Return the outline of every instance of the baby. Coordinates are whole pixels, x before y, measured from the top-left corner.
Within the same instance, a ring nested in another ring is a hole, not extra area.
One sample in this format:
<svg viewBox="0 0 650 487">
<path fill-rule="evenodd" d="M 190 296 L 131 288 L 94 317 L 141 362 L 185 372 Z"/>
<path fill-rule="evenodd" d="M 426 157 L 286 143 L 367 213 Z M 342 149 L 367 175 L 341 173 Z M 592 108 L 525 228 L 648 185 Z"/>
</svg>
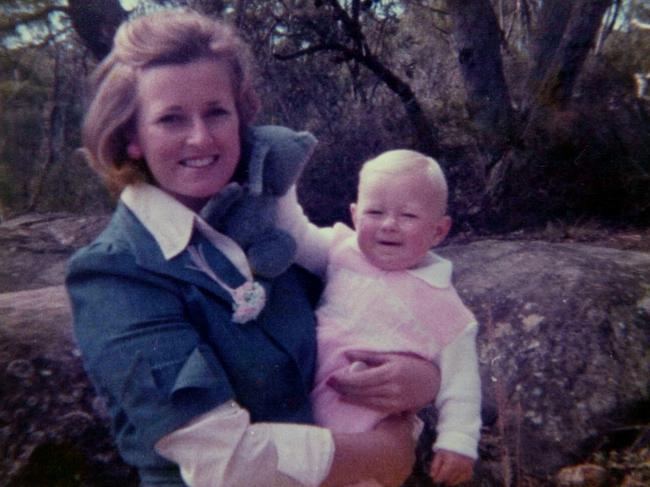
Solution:
<svg viewBox="0 0 650 487">
<path fill-rule="evenodd" d="M 441 387 L 436 399 L 439 419 L 430 474 L 433 480 L 451 485 L 470 480 L 477 452 L 480 424 L 480 384 L 475 342 L 477 326 L 474 316 L 463 304 L 451 284 L 452 264 L 429 250 L 444 239 L 451 227 L 451 218 L 446 215 L 447 185 L 439 165 L 431 158 L 410 150 L 393 150 L 365 163 L 361 171 L 357 202 L 350 206 L 355 231 L 340 223 L 334 226 L 327 270 L 327 285 L 318 311 L 318 370 L 312 399 L 317 423 L 337 431 L 356 432 L 371 429 L 382 419 L 382 413 L 345 402 L 327 383 L 334 372 L 349 368 L 350 374 L 366 366 L 361 362 L 350 363 L 348 352 L 367 351 L 415 354 L 437 364 L 441 373 Z"/>
</svg>

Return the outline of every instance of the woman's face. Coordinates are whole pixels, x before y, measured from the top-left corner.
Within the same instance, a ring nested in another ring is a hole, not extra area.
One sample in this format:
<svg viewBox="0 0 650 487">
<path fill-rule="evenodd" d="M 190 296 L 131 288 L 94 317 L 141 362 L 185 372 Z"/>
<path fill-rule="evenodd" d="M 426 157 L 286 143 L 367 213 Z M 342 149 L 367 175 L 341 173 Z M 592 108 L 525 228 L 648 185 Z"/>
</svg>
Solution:
<svg viewBox="0 0 650 487">
<path fill-rule="evenodd" d="M 229 65 L 225 62 L 211 59 L 203 59 L 184 64 L 163 65 L 147 68 L 140 72 L 137 85 L 136 135 L 127 148 L 130 157 L 145 160 L 156 184 L 162 189 L 190 208 L 197 210 L 213 195 L 229 182 L 239 162 L 241 149 L 239 130 L 239 117 L 236 107 Z"/>
</svg>

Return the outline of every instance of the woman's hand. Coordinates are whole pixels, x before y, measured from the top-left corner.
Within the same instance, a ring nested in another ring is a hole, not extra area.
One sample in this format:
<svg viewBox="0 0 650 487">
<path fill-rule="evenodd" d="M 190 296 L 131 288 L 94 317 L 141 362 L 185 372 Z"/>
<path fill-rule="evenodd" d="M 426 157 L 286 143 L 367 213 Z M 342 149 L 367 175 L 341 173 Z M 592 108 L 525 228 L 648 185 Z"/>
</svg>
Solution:
<svg viewBox="0 0 650 487">
<path fill-rule="evenodd" d="M 438 368 L 432 363 L 413 355 L 405 354 L 355 351 L 345 354 L 351 362 L 363 362 L 367 367 L 350 367 L 336 373 L 328 380 L 328 385 L 337 391 L 345 401 L 374 409 L 386 414 L 394 414 L 406 411 L 416 412 L 432 401 L 437 394 L 440 384 L 440 374 Z"/>
</svg>

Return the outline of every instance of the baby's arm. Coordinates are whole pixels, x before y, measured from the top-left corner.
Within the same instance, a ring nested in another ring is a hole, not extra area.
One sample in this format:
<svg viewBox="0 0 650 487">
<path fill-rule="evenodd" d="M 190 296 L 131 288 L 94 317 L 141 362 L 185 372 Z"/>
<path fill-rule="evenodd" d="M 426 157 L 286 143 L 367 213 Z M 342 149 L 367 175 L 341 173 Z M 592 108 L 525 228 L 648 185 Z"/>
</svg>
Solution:
<svg viewBox="0 0 650 487">
<path fill-rule="evenodd" d="M 279 199 L 278 204 L 277 226 L 290 234 L 297 243 L 297 252 L 295 262 L 323 278 L 327 267 L 329 250 L 333 237 L 332 227 L 318 227 L 309 221 L 297 199 L 296 185 L 293 185 L 286 194 Z"/>
<path fill-rule="evenodd" d="M 431 470 L 432 478 L 438 482 L 444 482 L 451 485 L 467 479 L 468 470 L 471 479 L 471 467 L 477 456 L 477 448 L 480 431 L 480 381 L 476 348 L 477 325 L 473 322 L 450 344 L 443 349 L 440 356 L 440 366 L 442 378 L 440 391 L 436 400 L 436 406 L 439 412 L 437 431 L 438 435 L 434 447 L 434 459 Z"/>
</svg>

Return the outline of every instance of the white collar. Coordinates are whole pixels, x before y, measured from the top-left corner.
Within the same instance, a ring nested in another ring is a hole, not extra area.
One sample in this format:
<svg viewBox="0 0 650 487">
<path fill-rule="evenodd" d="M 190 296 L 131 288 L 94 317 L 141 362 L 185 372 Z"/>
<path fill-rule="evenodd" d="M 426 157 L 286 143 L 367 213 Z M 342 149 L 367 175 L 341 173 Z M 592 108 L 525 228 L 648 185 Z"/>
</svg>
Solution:
<svg viewBox="0 0 650 487">
<path fill-rule="evenodd" d="M 120 197 L 122 201 L 136 216 L 145 227 L 153 236 L 158 244 L 166 260 L 173 258 L 184 250 L 188 245 L 192 236 L 196 214 L 192 210 L 181 204 L 170 195 L 156 187 L 145 183 L 133 185 L 128 185 L 122 192 Z"/>
<path fill-rule="evenodd" d="M 235 241 L 211 227 L 197 214 L 157 187 L 146 183 L 140 183 L 133 185 L 128 185 L 120 195 L 121 201 L 129 208 L 152 235 L 160 248 L 166 260 L 170 260 L 182 252 L 188 247 L 195 227 L 238 268 L 243 275 L 251 278 L 251 270 L 245 255 L 243 251 Z"/>
<path fill-rule="evenodd" d="M 453 269 L 453 265 L 451 261 L 445 259 L 430 251 L 426 255 L 424 260 L 416 267 L 406 270 L 411 274 L 426 282 L 434 287 L 441 288 L 448 288 L 451 284 L 451 278 Z"/>
</svg>

